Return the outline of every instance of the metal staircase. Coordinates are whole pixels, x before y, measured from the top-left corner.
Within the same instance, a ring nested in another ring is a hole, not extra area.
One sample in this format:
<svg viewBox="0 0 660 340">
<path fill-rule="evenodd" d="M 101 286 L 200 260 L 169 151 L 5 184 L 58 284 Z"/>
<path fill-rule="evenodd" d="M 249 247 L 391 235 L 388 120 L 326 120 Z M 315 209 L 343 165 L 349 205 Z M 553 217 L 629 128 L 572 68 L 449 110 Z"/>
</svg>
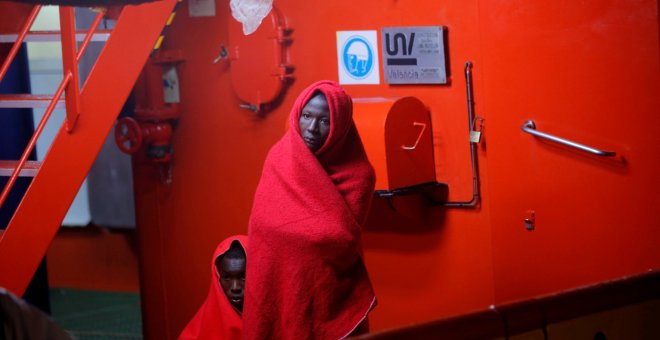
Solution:
<svg viewBox="0 0 660 340">
<path fill-rule="evenodd" d="M 34 176 L 31 184 L 14 214 L 6 230 L 0 233 L 0 287 L 4 287 L 18 295 L 22 295 L 57 231 L 73 200 L 153 48 L 174 7 L 176 0 L 162 0 L 135 6 L 126 6 L 121 10 L 114 29 L 110 32 L 104 47 L 82 88 L 78 84 L 78 62 L 90 41 L 96 36 L 95 30 L 105 13 L 99 13 L 78 47 L 77 43 L 81 34 L 75 31 L 73 7 L 60 7 L 60 14 L 62 53 L 64 76 L 62 82 L 53 96 L 23 94 L 19 95 L 0 95 L 0 107 L 47 107 L 43 117 L 19 160 L 0 160 L 0 175 L 9 177 L 0 197 L 1 208 L 18 176 Z M 13 44 L 0 69 L 0 83 L 21 45 L 26 39 L 42 37 L 53 33 L 36 33 L 29 30 L 41 7 L 0 1 L 0 44 L 11 38 Z M 56 107 L 66 107 L 66 118 L 42 162 L 26 161 L 52 112 Z"/>
</svg>

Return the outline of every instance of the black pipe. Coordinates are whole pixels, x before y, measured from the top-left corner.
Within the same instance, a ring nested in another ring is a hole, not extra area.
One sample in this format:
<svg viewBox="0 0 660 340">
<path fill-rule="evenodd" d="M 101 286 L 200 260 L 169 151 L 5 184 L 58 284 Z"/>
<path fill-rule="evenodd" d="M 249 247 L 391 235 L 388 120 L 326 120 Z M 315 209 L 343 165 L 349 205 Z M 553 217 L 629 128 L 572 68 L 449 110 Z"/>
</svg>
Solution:
<svg viewBox="0 0 660 340">
<path fill-rule="evenodd" d="M 476 151 L 477 152 L 476 143 L 470 142 L 470 150 L 472 170 L 473 188 L 473 193 L 471 201 L 441 202 L 437 204 L 448 207 L 456 207 L 469 208 L 476 207 L 479 201 L 479 191 L 478 168 Z M 466 87 L 469 133 L 473 130 L 474 126 L 474 102 L 472 90 L 472 72 L 471 74 L 472 63 L 468 60 L 465 64 L 464 72 L 466 81 Z"/>
</svg>

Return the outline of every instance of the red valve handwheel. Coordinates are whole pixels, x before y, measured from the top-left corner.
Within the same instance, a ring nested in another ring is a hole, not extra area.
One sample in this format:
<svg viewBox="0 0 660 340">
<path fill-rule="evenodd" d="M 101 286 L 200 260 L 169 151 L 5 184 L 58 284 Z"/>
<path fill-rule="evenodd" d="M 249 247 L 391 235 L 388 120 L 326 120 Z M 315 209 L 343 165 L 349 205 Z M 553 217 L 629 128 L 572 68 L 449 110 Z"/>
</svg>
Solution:
<svg viewBox="0 0 660 340">
<path fill-rule="evenodd" d="M 142 130 L 138 122 L 134 119 L 130 117 L 123 117 L 116 123 L 114 134 L 116 143 L 121 151 L 128 154 L 133 154 L 139 150 L 142 144 L 143 137 Z"/>
</svg>

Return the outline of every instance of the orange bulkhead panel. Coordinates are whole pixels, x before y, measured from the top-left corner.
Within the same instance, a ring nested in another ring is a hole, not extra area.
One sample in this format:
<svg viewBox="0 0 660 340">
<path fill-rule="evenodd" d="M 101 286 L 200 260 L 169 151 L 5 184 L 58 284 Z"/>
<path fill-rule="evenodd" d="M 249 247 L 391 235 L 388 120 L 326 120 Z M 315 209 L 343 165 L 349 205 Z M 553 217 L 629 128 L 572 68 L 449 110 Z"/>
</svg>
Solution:
<svg viewBox="0 0 660 340">
<path fill-rule="evenodd" d="M 354 120 L 366 150 L 368 158 L 374 167 L 376 174 L 376 190 L 392 190 L 436 181 L 430 116 L 427 108 L 417 97 L 390 98 L 354 98 Z"/>
</svg>

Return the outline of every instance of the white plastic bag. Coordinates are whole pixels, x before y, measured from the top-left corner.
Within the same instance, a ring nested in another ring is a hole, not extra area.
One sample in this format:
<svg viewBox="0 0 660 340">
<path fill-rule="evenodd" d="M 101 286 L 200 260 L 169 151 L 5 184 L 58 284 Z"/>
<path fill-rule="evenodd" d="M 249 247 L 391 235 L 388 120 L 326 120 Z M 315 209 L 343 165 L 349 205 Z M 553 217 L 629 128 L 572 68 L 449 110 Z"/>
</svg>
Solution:
<svg viewBox="0 0 660 340">
<path fill-rule="evenodd" d="M 230 7 L 232 12 L 232 16 L 243 25 L 243 31 L 246 36 L 257 30 L 262 21 L 268 14 L 271 11 L 273 0 L 230 0 Z"/>
</svg>

